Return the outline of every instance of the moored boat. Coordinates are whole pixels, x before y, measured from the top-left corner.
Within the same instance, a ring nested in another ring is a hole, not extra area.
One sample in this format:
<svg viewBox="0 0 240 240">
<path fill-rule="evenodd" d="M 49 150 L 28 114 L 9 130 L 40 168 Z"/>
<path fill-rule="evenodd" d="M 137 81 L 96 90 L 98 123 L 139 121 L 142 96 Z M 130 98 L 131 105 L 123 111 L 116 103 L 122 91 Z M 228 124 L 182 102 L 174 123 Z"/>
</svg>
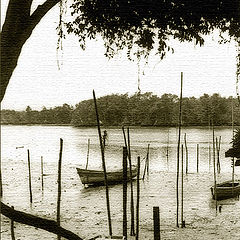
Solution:
<svg viewBox="0 0 240 240">
<path fill-rule="evenodd" d="M 101 170 L 94 170 L 77 168 L 77 172 L 81 180 L 82 184 L 95 185 L 104 185 L 104 172 Z M 109 184 L 121 183 L 123 179 L 123 172 L 120 168 L 120 170 L 108 171 L 107 174 L 107 180 Z M 137 173 L 137 169 L 134 165 L 132 168 L 132 178 L 136 177 Z M 130 172 L 128 168 L 127 177 L 128 182 L 130 179 Z"/>
<path fill-rule="evenodd" d="M 216 200 L 221 200 L 236 197 L 240 195 L 240 182 L 238 181 L 234 181 L 234 185 L 232 181 L 227 181 L 222 183 L 216 184 L 216 193 L 215 191 L 215 187 L 213 186 L 211 187 L 211 191 L 213 199 Z"/>
</svg>

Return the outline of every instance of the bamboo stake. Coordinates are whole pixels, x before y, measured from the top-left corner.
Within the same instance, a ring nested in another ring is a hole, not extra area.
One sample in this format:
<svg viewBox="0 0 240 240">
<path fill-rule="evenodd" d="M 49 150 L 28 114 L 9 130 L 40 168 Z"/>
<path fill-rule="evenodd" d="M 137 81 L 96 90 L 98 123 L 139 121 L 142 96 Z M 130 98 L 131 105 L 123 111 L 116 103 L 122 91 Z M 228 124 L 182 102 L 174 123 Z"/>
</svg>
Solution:
<svg viewBox="0 0 240 240">
<path fill-rule="evenodd" d="M 130 135 L 129 128 L 127 128 L 128 144 L 128 149 L 127 153 L 128 153 L 129 164 L 130 178 L 131 194 L 131 203 L 130 201 L 131 207 L 131 228 L 130 235 L 133 236 L 135 235 L 134 222 L 134 201 L 133 190 L 132 173 L 132 166 L 131 157 L 130 140 Z"/>
<path fill-rule="evenodd" d="M 197 144 L 197 174 L 199 171 L 199 144 Z"/>
<path fill-rule="evenodd" d="M 110 236 L 112 236 L 112 232 L 111 217 L 110 208 L 109 193 L 108 186 L 107 175 L 105 161 L 104 150 L 104 146 L 103 146 L 101 133 L 99 117 L 98 113 L 97 104 L 95 93 L 94 89 L 93 91 L 93 95 L 95 106 L 96 115 L 98 130 L 100 145 L 101 149 L 102 161 L 102 165 L 104 173 L 104 180 L 106 192 L 107 211 L 108 215 L 109 233 Z"/>
<path fill-rule="evenodd" d="M 123 168 L 123 235 L 125 238 L 127 240 L 127 154 L 128 156 L 127 148 L 125 147 L 123 147 L 123 164 L 122 162 Z"/>
<path fill-rule="evenodd" d="M 88 139 L 88 143 L 87 156 L 87 160 L 85 169 L 87 170 L 88 166 L 89 156 L 90 142 L 90 139 Z"/>
<path fill-rule="evenodd" d="M 214 130 L 214 126 L 212 126 L 213 136 L 213 160 L 214 176 L 214 192 L 215 198 L 216 210 L 216 214 L 217 212 L 217 199 L 216 184 L 216 171 L 215 156 L 215 143 Z"/>
<path fill-rule="evenodd" d="M 176 224 L 178 228 L 179 226 L 178 221 L 179 205 L 179 197 L 178 193 L 179 183 L 179 156 L 180 148 L 181 132 L 181 124 L 182 108 L 182 96 L 183 80 L 183 72 L 181 72 L 181 88 L 180 95 L 179 112 L 179 125 L 178 138 L 177 155 L 177 171 L 176 188 L 176 195 L 177 201 L 176 218 Z"/>
<path fill-rule="evenodd" d="M 233 194 L 234 184 L 235 178 L 234 180 L 235 165 L 234 156 L 232 159 L 233 166 L 232 164 L 232 196 Z M 233 98 L 232 101 L 232 129 L 233 139 L 234 137 L 234 119 L 233 104 Z"/>
<path fill-rule="evenodd" d="M 167 159 L 167 166 L 169 171 L 169 126 L 168 128 L 168 133 L 167 146 L 167 151 L 166 155 Z"/>
<path fill-rule="evenodd" d="M 220 166 L 220 153 L 219 155 L 220 149 L 220 145 L 221 137 L 219 138 L 219 142 L 217 137 L 216 136 L 216 144 L 217 158 L 217 171 L 219 175 L 220 173 L 220 169 L 221 171 Z"/>
<path fill-rule="evenodd" d="M 210 172 L 211 159 L 211 147 L 209 143 L 209 170 Z"/>
<path fill-rule="evenodd" d="M 147 173 L 149 177 L 149 150 L 150 144 L 148 144 L 147 155 L 146 161 L 147 163 Z"/>
<path fill-rule="evenodd" d="M 30 202 L 32 205 L 32 194 L 31 179 L 31 173 L 30 158 L 30 153 L 29 149 L 27 150 L 28 156 L 28 165 L 29 179 L 29 186 L 30 198 Z"/>
<path fill-rule="evenodd" d="M 62 159 L 62 154 L 63 144 L 63 140 L 64 139 L 60 138 L 60 150 L 59 154 L 58 171 L 58 188 L 57 205 L 57 225 L 60 226 L 60 211 L 61 195 L 61 175 Z M 59 236 L 58 234 L 58 240 L 62 239 L 61 238 L 60 234 Z"/>
<path fill-rule="evenodd" d="M 41 178 L 42 188 L 42 193 L 44 189 L 44 185 L 43 174 L 44 176 L 43 171 L 43 156 L 41 156 Z"/>
<path fill-rule="evenodd" d="M 11 218 L 11 239 L 14 240 L 15 240 L 14 227 L 14 222 Z M 14 209 L 14 207 L 12 206 L 13 211 Z M 0 237 L 1 239 L 1 234 Z"/>
<path fill-rule="evenodd" d="M 140 176 L 140 157 L 138 157 L 137 168 L 137 196 L 136 211 L 136 238 L 134 239 L 138 240 L 139 238 L 139 209 L 140 193 L 140 180 L 139 182 Z"/>
<path fill-rule="evenodd" d="M 185 144 L 186 158 L 186 174 L 188 174 L 188 150 L 187 145 L 186 134 L 185 132 L 184 139 Z"/>
<path fill-rule="evenodd" d="M 160 222 L 159 211 L 159 207 L 155 206 L 153 208 L 153 213 L 154 229 L 154 240 L 160 240 Z"/>
<path fill-rule="evenodd" d="M 182 221 L 181 227 L 183 228 L 185 225 L 183 218 L 183 206 L 184 208 L 183 202 L 184 204 L 183 199 L 183 187 L 184 189 L 183 182 L 183 171 L 184 173 L 183 169 L 184 165 L 183 167 L 183 143 L 181 148 L 182 152 L 182 159 L 181 166 L 182 164 L 181 168 L 182 166 L 181 179 L 181 223 Z"/>
</svg>

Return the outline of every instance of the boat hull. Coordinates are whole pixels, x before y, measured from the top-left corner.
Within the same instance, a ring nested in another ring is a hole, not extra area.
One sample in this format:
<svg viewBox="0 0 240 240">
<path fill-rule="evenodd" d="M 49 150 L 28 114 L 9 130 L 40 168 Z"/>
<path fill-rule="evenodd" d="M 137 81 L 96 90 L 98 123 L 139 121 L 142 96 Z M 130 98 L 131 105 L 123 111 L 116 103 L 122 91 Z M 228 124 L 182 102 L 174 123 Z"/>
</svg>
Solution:
<svg viewBox="0 0 240 240">
<path fill-rule="evenodd" d="M 227 181 L 229 182 L 224 182 L 216 185 L 216 193 L 213 185 L 211 188 L 212 196 L 214 200 L 221 200 L 236 197 L 240 195 L 240 182 L 234 182 L 234 184 L 233 186 L 232 181 Z"/>
<path fill-rule="evenodd" d="M 95 170 L 88 170 L 79 168 L 75 168 L 77 169 L 77 172 L 81 180 L 82 184 L 95 185 L 104 185 L 104 173 L 103 171 Z M 123 174 L 122 170 L 117 170 L 119 171 L 115 171 L 107 172 L 107 180 L 109 184 L 121 183 L 123 180 Z M 137 169 L 133 167 L 132 172 L 132 178 L 136 177 L 137 173 Z M 129 182 L 130 178 L 130 172 L 128 169 L 127 175 L 127 179 Z"/>
</svg>

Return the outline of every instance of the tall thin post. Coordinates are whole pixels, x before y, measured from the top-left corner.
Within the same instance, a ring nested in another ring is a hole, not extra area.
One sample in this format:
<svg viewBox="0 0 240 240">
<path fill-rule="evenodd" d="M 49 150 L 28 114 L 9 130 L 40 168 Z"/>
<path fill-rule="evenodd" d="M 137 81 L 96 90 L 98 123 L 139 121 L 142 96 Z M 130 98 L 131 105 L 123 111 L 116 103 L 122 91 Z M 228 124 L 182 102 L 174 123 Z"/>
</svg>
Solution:
<svg viewBox="0 0 240 240">
<path fill-rule="evenodd" d="M 211 147 L 209 143 L 209 150 L 208 148 L 209 152 L 209 170 L 210 172 L 211 160 Z"/>
<path fill-rule="evenodd" d="M 89 156 L 90 142 L 90 139 L 88 139 L 88 143 L 87 156 L 86 166 L 85 168 L 87 171 L 88 166 Z"/>
<path fill-rule="evenodd" d="M 217 171 L 219 175 L 221 170 L 220 161 L 220 149 L 221 135 L 219 138 L 219 142 L 217 136 L 216 138 L 216 143 L 217 157 Z"/>
<path fill-rule="evenodd" d="M 11 218 L 11 239 L 14 240 L 15 240 L 14 227 L 14 222 Z M 12 208 L 13 209 L 14 209 L 13 205 Z M 1 234 L 0 237 L 1 239 Z"/>
<path fill-rule="evenodd" d="M 166 155 L 167 159 L 167 166 L 169 171 L 169 126 L 168 128 L 168 132 L 167 145 L 167 151 Z"/>
<path fill-rule="evenodd" d="M 44 185 L 43 174 L 44 176 L 43 169 L 43 156 L 41 156 L 41 180 L 42 188 L 42 192 L 44 189 Z"/>
<path fill-rule="evenodd" d="M 214 177 L 214 192 L 215 198 L 216 210 L 216 214 L 217 212 L 217 198 L 216 183 L 216 170 L 215 155 L 215 141 L 214 130 L 214 126 L 212 126 L 213 136 L 213 161 Z"/>
<path fill-rule="evenodd" d="M 234 180 L 235 168 L 235 164 L 234 157 L 232 157 L 232 196 L 233 194 L 234 184 L 235 178 Z M 232 101 L 232 133 L 234 139 L 234 119 L 233 104 L 233 98 Z"/>
<path fill-rule="evenodd" d="M 146 162 L 147 160 L 147 173 L 149 177 L 149 152 L 150 144 L 148 144 L 147 155 L 146 160 L 147 158 Z"/>
<path fill-rule="evenodd" d="M 180 151 L 181 133 L 181 125 L 182 107 L 182 97 L 183 79 L 183 72 L 181 72 L 181 89 L 180 94 L 179 111 L 179 120 L 178 125 L 179 123 L 178 138 L 177 155 L 177 171 L 176 188 L 176 195 L 177 201 L 176 218 L 176 224 L 178 228 L 179 226 L 178 220 L 179 206 L 179 196 L 178 192 L 179 186 L 179 165 Z"/>
<path fill-rule="evenodd" d="M 60 149 L 59 154 L 58 171 L 58 188 L 57 205 L 57 225 L 60 226 L 60 210 L 61 194 L 61 175 L 62 159 L 62 154 L 63 144 L 63 140 L 64 139 L 60 138 Z M 59 236 L 58 234 L 58 240 L 62 239 L 61 238 L 60 234 Z"/>
<path fill-rule="evenodd" d="M 199 171 L 199 144 L 197 144 L 197 174 Z"/>
<path fill-rule="evenodd" d="M 130 201 L 131 207 L 131 228 L 130 235 L 133 236 L 135 235 L 134 222 L 134 201 L 133 190 L 132 173 L 132 168 L 131 155 L 130 140 L 130 136 L 129 127 L 127 128 L 128 144 L 128 152 L 127 150 L 128 154 L 129 164 L 130 178 L 131 194 L 131 203 Z"/>
<path fill-rule="evenodd" d="M 123 164 L 122 162 L 123 168 L 123 235 L 125 238 L 127 240 L 127 154 L 128 156 L 127 148 L 125 147 L 123 147 Z"/>
<path fill-rule="evenodd" d="M 186 134 L 185 132 L 184 139 L 185 145 L 186 159 L 186 174 L 188 174 L 188 150 L 187 145 Z"/>
<path fill-rule="evenodd" d="M 183 228 L 185 224 L 184 225 L 183 214 L 183 209 L 184 205 L 182 204 L 184 204 L 183 197 L 184 186 L 183 182 L 184 184 L 183 179 L 183 173 L 184 171 L 183 166 L 184 168 L 183 159 L 184 159 L 183 156 L 183 143 L 181 148 L 182 152 L 182 159 L 181 163 L 182 167 L 181 165 L 182 170 L 181 175 L 181 224 L 182 222 L 181 227 Z"/>
<path fill-rule="evenodd" d="M 102 162 L 102 166 L 104 173 L 104 180 L 106 192 L 107 211 L 108 215 L 109 233 L 110 236 L 112 236 L 112 230 L 111 219 L 110 206 L 109 193 L 108 186 L 107 175 L 105 161 L 104 150 L 104 146 L 103 146 L 101 133 L 99 117 L 98 113 L 97 104 L 95 93 L 94 89 L 93 91 L 93 95 L 95 106 L 96 115 L 98 130 L 100 144 L 101 150 Z"/>
<path fill-rule="evenodd" d="M 31 177 L 31 172 L 30 157 L 30 153 L 29 149 L 27 150 L 28 156 L 28 165 L 29 179 L 29 186 L 30 200 L 31 205 L 32 203 L 32 192 Z"/>
<path fill-rule="evenodd" d="M 137 196 L 136 211 L 136 240 L 140 239 L 139 238 L 139 209 L 140 193 L 140 180 L 139 182 L 140 178 L 140 157 L 138 157 L 137 160 L 138 160 L 137 163 Z"/>
<path fill-rule="evenodd" d="M 159 208 L 158 206 L 154 206 L 153 209 L 153 213 L 154 229 L 154 240 L 160 240 L 160 221 L 159 212 Z"/>
</svg>

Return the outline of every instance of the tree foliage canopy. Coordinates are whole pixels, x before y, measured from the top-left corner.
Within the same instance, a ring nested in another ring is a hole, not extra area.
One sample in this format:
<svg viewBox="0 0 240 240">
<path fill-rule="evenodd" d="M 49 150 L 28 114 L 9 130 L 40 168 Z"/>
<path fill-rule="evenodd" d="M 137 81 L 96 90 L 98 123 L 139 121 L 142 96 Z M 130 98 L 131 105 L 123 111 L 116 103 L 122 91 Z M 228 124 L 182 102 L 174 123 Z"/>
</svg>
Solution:
<svg viewBox="0 0 240 240">
<path fill-rule="evenodd" d="M 97 35 L 101 35 L 105 42 L 106 52 L 107 56 L 111 57 L 118 51 L 126 47 L 128 48 L 128 56 L 131 57 L 132 53 L 143 54 L 147 56 L 150 51 L 157 45 L 157 51 L 163 59 L 167 51 L 172 49 L 168 45 L 167 40 L 172 37 L 181 41 L 195 41 L 196 44 L 202 45 L 204 41 L 203 36 L 218 28 L 221 33 L 226 32 L 232 37 L 240 37 L 240 4 L 239 0 L 163 0 L 83 0 L 75 0 L 71 7 L 72 11 L 73 20 L 67 24 L 68 33 L 72 32 L 79 37 L 79 41 L 82 48 L 85 48 L 85 42 L 86 38 L 96 38 Z"/>
</svg>

